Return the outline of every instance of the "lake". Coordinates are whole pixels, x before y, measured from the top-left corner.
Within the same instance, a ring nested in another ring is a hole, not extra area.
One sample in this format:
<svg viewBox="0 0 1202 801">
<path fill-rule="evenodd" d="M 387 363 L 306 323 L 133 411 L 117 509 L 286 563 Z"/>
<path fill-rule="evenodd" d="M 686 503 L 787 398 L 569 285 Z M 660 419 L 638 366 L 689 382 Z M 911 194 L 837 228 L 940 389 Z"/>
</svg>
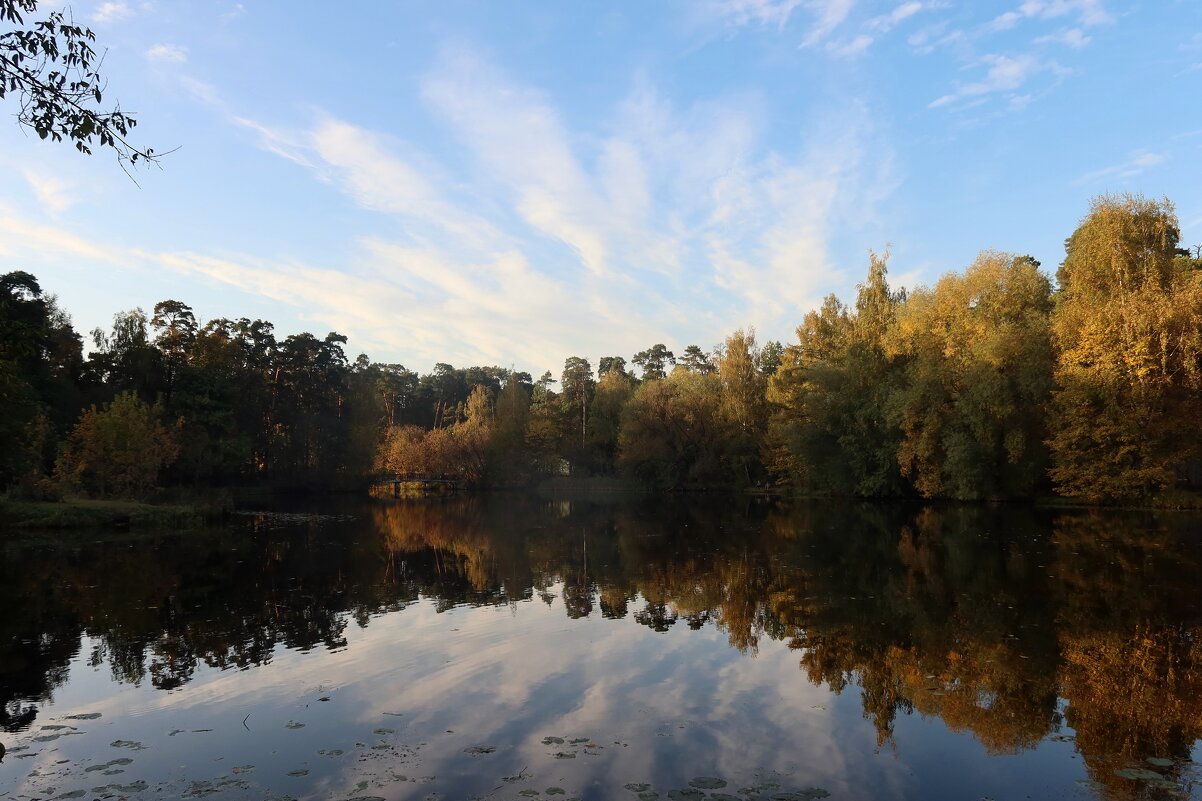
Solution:
<svg viewBox="0 0 1202 801">
<path fill-rule="evenodd" d="M 1188 515 L 812 502 L 787 506 L 741 497 L 566 501 L 500 494 L 425 501 L 312 500 L 247 511 L 210 530 L 155 533 L 4 534 L 0 542 L 0 799 L 102 798 L 335 799 L 741 799 L 1202 799 L 1202 520 Z"/>
</svg>

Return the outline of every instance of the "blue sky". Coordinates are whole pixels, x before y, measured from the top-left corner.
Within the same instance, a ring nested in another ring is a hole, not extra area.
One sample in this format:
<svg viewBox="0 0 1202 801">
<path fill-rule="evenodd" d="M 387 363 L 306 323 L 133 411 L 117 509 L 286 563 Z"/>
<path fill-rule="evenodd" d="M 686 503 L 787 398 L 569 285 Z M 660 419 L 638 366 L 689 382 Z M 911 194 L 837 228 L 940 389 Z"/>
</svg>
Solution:
<svg viewBox="0 0 1202 801">
<path fill-rule="evenodd" d="M 136 142 L 172 153 L 132 182 L 107 153 L 84 157 L 0 119 L 0 270 L 27 269 L 71 312 L 80 331 L 108 325 L 114 312 L 173 298 L 190 304 L 200 318 L 259 316 L 277 323 L 277 333 L 340 331 L 351 337 L 348 349 L 426 373 L 436 361 L 558 371 L 566 356 L 629 355 L 652 344 L 714 346 L 736 327 L 755 326 L 761 338 L 789 342 L 804 313 L 832 291 L 848 301 L 867 268 L 869 251 L 890 248 L 893 282 L 911 287 L 965 267 L 985 248 L 1033 255 L 1054 273 L 1065 239 L 1101 192 L 1138 192 L 1175 201 L 1186 244 L 1202 243 L 1202 5 L 1194 0 L 695 0 L 691 2 L 430 2 L 329 4 L 112 0 L 71 6 L 107 46 L 108 96 L 139 116 Z"/>
</svg>

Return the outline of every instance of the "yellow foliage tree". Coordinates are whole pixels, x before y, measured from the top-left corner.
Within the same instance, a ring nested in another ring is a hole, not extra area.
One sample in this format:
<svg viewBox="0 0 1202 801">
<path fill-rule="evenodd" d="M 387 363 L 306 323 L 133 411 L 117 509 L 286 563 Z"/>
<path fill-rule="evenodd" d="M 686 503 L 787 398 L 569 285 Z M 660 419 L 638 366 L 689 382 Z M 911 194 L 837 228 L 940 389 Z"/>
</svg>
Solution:
<svg viewBox="0 0 1202 801">
<path fill-rule="evenodd" d="M 1059 353 L 1049 442 L 1054 458 L 1051 475 L 1061 493 L 1096 500 L 1138 498 L 1160 491 L 1173 483 L 1175 470 L 1200 453 L 1196 424 L 1202 417 L 1202 272 L 1182 269 L 1177 259 L 1178 225 L 1171 203 L 1132 196 L 1096 198 L 1089 214 L 1068 241 L 1066 259 L 1058 274 L 1061 294 L 1053 321 L 1053 334 Z"/>
<path fill-rule="evenodd" d="M 141 496 L 155 486 L 160 470 L 173 462 L 178 454 L 179 448 L 174 436 L 160 421 L 161 408 L 144 403 L 131 391 L 119 395 L 102 409 L 92 406 L 81 418 L 69 436 L 67 446 L 56 467 L 56 477 L 67 487 L 94 493 L 100 496 L 133 497 Z"/>
</svg>

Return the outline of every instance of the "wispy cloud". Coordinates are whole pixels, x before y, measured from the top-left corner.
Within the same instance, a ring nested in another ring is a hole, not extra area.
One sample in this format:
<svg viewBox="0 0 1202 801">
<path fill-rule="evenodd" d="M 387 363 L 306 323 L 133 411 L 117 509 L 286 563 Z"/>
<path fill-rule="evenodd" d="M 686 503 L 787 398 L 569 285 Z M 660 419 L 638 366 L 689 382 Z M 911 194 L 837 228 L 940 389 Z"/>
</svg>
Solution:
<svg viewBox="0 0 1202 801">
<path fill-rule="evenodd" d="M 92 20 L 99 23 L 105 23 L 117 20 L 131 15 L 131 11 L 127 4 L 119 0 L 114 2 L 104 2 L 95 10 L 91 16 Z"/>
<path fill-rule="evenodd" d="M 1074 49 L 1081 49 L 1090 43 L 1091 37 L 1087 35 L 1079 28 L 1071 28 L 1055 34 L 1040 36 L 1035 39 L 1035 44 L 1062 44 Z"/>
<path fill-rule="evenodd" d="M 1031 54 L 1021 54 L 1014 56 L 992 54 L 983 56 L 980 63 L 989 67 L 981 80 L 962 85 L 953 92 L 943 95 L 928 104 L 929 109 L 954 105 L 959 102 L 998 93 L 1014 92 L 1019 89 L 1034 75 L 1044 71 L 1057 69 L 1056 64 L 1044 62 Z"/>
<path fill-rule="evenodd" d="M 1114 22 L 1114 17 L 1106 9 L 1102 0 L 1026 0 L 1018 6 L 997 16 L 985 26 L 985 30 L 993 32 L 1009 30 L 1016 27 L 1025 20 L 1032 19 L 1053 20 L 1068 17 L 1075 18 L 1079 26 L 1090 27 L 1107 24 Z"/>
<path fill-rule="evenodd" d="M 23 175 L 40 203 L 53 213 L 60 213 L 75 203 L 76 199 L 67 184 L 55 177 L 32 169 L 24 169 Z"/>
<path fill-rule="evenodd" d="M 875 41 L 874 37 L 866 34 L 861 34 L 848 41 L 844 42 L 828 42 L 825 48 L 827 52 L 840 57 L 852 57 L 857 56 L 867 51 Z"/>
<path fill-rule="evenodd" d="M 803 48 L 813 46 L 823 41 L 841 25 L 849 16 L 855 4 L 855 0 L 807 0 L 805 6 L 815 20 L 802 43 Z"/>
<path fill-rule="evenodd" d="M 187 50 L 185 47 L 171 44 L 160 43 L 152 46 L 145 51 L 145 56 L 148 60 L 153 61 L 175 63 L 184 63 L 187 59 Z"/>
<path fill-rule="evenodd" d="M 1162 153 L 1157 153 L 1143 151 L 1132 154 L 1130 158 L 1123 162 L 1090 172 L 1082 176 L 1077 180 L 1077 184 L 1085 184 L 1094 183 L 1107 178 L 1128 178 L 1137 176 L 1149 169 L 1164 163 L 1168 160 L 1168 156 Z"/>
<path fill-rule="evenodd" d="M 783 28 L 787 23 L 793 11 L 801 4 L 803 0 L 708 0 L 703 7 L 709 16 L 713 16 L 732 26 L 742 26 L 754 24 Z"/>
<path fill-rule="evenodd" d="M 867 24 L 870 29 L 884 33 L 891 30 L 904 21 L 924 10 L 924 3 L 914 0 L 904 2 L 897 6 L 889 13 L 872 18 Z"/>
<path fill-rule="evenodd" d="M 838 219 L 864 219 L 891 185 L 888 148 L 873 139 L 871 116 L 858 107 L 826 111 L 834 127 L 800 134 L 794 153 L 769 150 L 764 144 L 767 120 L 755 94 L 713 98 L 682 108 L 666 101 L 646 79 L 637 79 L 600 129 L 572 129 L 544 91 L 515 81 L 468 49 L 448 49 L 420 81 L 421 96 L 446 127 L 452 150 L 436 159 L 405 142 L 329 116 L 291 131 L 231 112 L 209 85 L 191 80 L 190 92 L 254 135 L 258 146 L 304 167 L 359 206 L 382 214 L 378 232 L 350 245 L 357 278 L 336 292 L 337 264 L 324 268 L 250 259 L 174 254 L 172 266 L 304 308 L 353 335 L 406 344 L 434 358 L 477 358 L 545 365 L 548 354 L 600 354 L 603 349 L 638 349 L 650 342 L 689 337 L 706 345 L 718 332 L 755 321 L 765 331 L 790 329 L 800 311 L 841 285 L 841 269 L 828 254 L 829 233 Z M 448 330 L 465 346 L 448 353 Z M 300 279 L 315 289 L 296 289 Z"/>
</svg>

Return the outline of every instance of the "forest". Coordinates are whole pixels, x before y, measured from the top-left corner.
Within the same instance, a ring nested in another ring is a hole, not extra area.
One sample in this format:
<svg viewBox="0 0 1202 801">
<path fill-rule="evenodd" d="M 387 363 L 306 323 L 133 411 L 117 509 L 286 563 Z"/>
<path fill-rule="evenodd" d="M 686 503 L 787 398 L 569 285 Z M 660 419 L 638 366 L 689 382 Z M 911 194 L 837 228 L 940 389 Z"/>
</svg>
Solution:
<svg viewBox="0 0 1202 801">
<path fill-rule="evenodd" d="M 850 302 L 831 296 L 801 320 L 794 343 L 758 342 L 753 329 L 737 330 L 711 351 L 689 344 L 678 355 L 660 342 L 632 356 L 569 357 L 557 378 L 493 366 L 457 367 L 440 362 L 427 374 L 346 354 L 344 335 L 300 333 L 278 338 L 269 321 L 221 318 L 204 321 L 178 299 L 116 314 L 111 330 L 93 330 L 87 350 L 67 311 L 26 271 L 0 275 L 0 487 L 11 497 L 49 500 L 69 496 L 141 498 L 162 487 L 358 488 L 382 477 L 442 476 L 469 487 L 524 486 L 552 476 L 617 476 L 653 491 L 748 488 L 833 496 L 999 500 L 1061 496 L 1093 503 L 1190 503 L 1202 482 L 1202 257 L 1180 246 L 1180 227 L 1171 202 L 1127 195 L 1097 197 L 1072 235 L 1054 281 L 1028 256 L 988 251 L 930 287 L 896 291 L 888 284 L 888 254 L 871 254 L 867 276 Z"/>
</svg>

